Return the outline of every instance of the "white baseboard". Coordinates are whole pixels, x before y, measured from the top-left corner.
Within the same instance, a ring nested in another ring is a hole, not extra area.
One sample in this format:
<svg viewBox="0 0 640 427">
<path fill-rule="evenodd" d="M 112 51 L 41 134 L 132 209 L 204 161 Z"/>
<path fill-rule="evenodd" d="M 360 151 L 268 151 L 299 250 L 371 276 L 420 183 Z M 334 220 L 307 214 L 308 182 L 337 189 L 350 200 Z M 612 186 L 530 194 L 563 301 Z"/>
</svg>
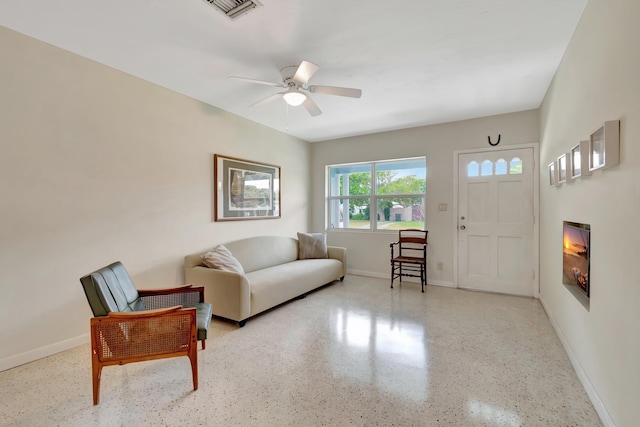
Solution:
<svg viewBox="0 0 640 427">
<path fill-rule="evenodd" d="M 366 271 L 348 269 L 346 274 L 350 274 L 359 276 L 372 277 L 381 278 L 385 278 L 389 279 L 390 278 L 390 274 L 385 274 Z"/>
<path fill-rule="evenodd" d="M 8 357 L 0 360 L 0 372 L 9 369 L 52 355 L 78 346 L 89 342 L 89 334 L 87 333 L 79 336 L 28 351 L 23 353 Z"/>
<path fill-rule="evenodd" d="M 605 427 L 616 427 L 615 423 L 584 370 L 581 365 L 563 333 L 556 322 L 542 296 L 540 294 L 539 299 L 549 319 L 551 324 L 560 340 L 566 352 L 575 371 L 587 394 L 602 422 Z"/>
<path fill-rule="evenodd" d="M 428 280 L 428 285 L 438 286 L 443 287 L 456 288 L 453 283 L 453 282 L 437 280 Z"/>
<path fill-rule="evenodd" d="M 347 274 L 369 277 L 372 277 L 386 279 L 390 279 L 390 274 L 377 273 L 373 272 L 357 270 L 347 270 Z M 453 282 L 433 280 L 428 280 L 428 285 L 430 285 L 455 288 Z M 419 278 L 406 278 L 402 280 L 405 281 L 419 283 Z"/>
</svg>

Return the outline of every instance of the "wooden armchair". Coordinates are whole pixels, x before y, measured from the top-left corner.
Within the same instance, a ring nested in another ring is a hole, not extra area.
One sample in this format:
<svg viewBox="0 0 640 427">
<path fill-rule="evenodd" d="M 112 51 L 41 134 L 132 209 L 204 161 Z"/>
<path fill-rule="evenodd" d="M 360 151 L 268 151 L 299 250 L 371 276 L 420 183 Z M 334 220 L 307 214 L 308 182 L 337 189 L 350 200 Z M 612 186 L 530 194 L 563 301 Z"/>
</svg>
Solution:
<svg viewBox="0 0 640 427">
<path fill-rule="evenodd" d="M 80 278 L 81 282 L 94 315 L 90 322 L 92 357 L 93 403 L 98 405 L 101 374 L 103 366 L 117 365 L 148 360 L 182 356 L 186 356 L 190 359 L 194 391 L 198 387 L 197 340 L 202 340 L 204 349 L 211 315 L 211 305 L 204 302 L 204 288 L 189 285 L 170 289 L 137 291 L 122 263 L 117 262 Z"/>
<path fill-rule="evenodd" d="M 404 230 L 399 230 L 399 240 L 390 244 L 391 256 L 391 288 L 393 288 L 393 281 L 397 278 L 401 280 L 402 276 L 419 277 L 421 281 L 421 287 L 423 294 L 427 279 L 426 271 L 427 263 L 427 259 L 426 252 L 428 231 L 413 229 L 408 229 Z M 394 252 L 394 248 L 397 248 L 397 252 Z"/>
</svg>

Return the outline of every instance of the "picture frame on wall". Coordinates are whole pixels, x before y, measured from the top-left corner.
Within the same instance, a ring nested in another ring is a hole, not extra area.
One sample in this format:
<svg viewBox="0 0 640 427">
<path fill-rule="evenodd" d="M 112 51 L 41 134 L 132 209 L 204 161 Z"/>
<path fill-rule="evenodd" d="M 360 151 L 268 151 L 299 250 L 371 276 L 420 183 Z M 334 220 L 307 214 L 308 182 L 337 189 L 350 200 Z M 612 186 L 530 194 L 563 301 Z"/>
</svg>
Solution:
<svg viewBox="0 0 640 427">
<path fill-rule="evenodd" d="M 548 173 L 549 185 L 552 186 L 556 186 L 557 184 L 556 169 L 556 161 L 549 163 L 548 168 Z"/>
<path fill-rule="evenodd" d="M 589 142 L 589 170 L 594 171 L 600 169 L 607 169 L 611 167 L 616 166 L 620 163 L 620 120 L 606 121 L 604 125 L 599 128 L 590 135 Z"/>
<path fill-rule="evenodd" d="M 582 169 L 580 144 L 578 144 L 572 148 L 570 153 L 571 159 L 571 163 L 570 174 L 573 179 L 579 178 L 582 173 Z"/>
<path fill-rule="evenodd" d="M 558 182 L 559 184 L 566 183 L 568 180 L 568 170 L 567 166 L 568 162 L 568 158 L 567 154 L 562 154 L 562 155 L 558 157 L 557 161 L 558 177 Z"/>
<path fill-rule="evenodd" d="M 582 177 L 591 175 L 591 172 L 589 168 L 589 140 L 580 141 L 580 142 L 571 149 L 570 156 L 571 160 L 570 169 L 570 175 L 573 180 Z"/>
<path fill-rule="evenodd" d="M 604 167 L 605 163 L 605 141 L 604 126 L 594 132 L 590 137 L 590 154 L 589 158 L 590 160 L 589 169 L 593 171 L 594 170 Z"/>
<path fill-rule="evenodd" d="M 280 166 L 273 165 L 237 158 L 214 154 L 214 203 L 215 221 L 253 220 L 258 219 L 273 219 L 281 217 L 280 204 L 281 199 Z"/>
</svg>

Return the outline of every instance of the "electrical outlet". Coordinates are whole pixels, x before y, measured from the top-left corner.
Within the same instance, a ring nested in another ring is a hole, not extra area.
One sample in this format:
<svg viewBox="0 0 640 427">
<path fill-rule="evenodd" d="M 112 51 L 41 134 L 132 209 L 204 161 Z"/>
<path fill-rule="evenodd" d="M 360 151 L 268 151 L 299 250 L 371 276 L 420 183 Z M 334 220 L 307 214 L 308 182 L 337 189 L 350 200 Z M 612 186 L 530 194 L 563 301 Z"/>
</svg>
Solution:
<svg viewBox="0 0 640 427">
<path fill-rule="evenodd" d="M 436 270 L 441 271 L 443 270 L 443 263 L 441 262 L 437 262 L 436 266 Z"/>
<path fill-rule="evenodd" d="M 439 203 L 438 206 L 438 211 L 444 212 L 447 211 L 447 204 L 445 203 Z"/>
</svg>

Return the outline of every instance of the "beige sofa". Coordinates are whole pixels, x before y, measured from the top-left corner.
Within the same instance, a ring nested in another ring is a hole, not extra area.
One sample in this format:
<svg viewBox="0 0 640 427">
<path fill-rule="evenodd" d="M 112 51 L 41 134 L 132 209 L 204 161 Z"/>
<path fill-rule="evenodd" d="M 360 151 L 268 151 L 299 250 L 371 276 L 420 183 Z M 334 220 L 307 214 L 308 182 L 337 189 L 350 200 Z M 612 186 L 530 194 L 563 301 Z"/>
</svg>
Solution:
<svg viewBox="0 0 640 427">
<path fill-rule="evenodd" d="M 206 251 L 185 256 L 184 266 L 186 283 L 205 287 L 205 301 L 213 304 L 213 315 L 237 321 L 242 328 L 248 318 L 297 297 L 304 297 L 308 292 L 338 279 L 342 280 L 346 273 L 346 248 L 327 246 L 328 258 L 310 259 L 299 259 L 298 239 L 276 236 L 260 236 L 224 243 L 235 259 L 241 264 L 244 274 L 237 272 L 205 267 L 202 258 Z"/>
</svg>

